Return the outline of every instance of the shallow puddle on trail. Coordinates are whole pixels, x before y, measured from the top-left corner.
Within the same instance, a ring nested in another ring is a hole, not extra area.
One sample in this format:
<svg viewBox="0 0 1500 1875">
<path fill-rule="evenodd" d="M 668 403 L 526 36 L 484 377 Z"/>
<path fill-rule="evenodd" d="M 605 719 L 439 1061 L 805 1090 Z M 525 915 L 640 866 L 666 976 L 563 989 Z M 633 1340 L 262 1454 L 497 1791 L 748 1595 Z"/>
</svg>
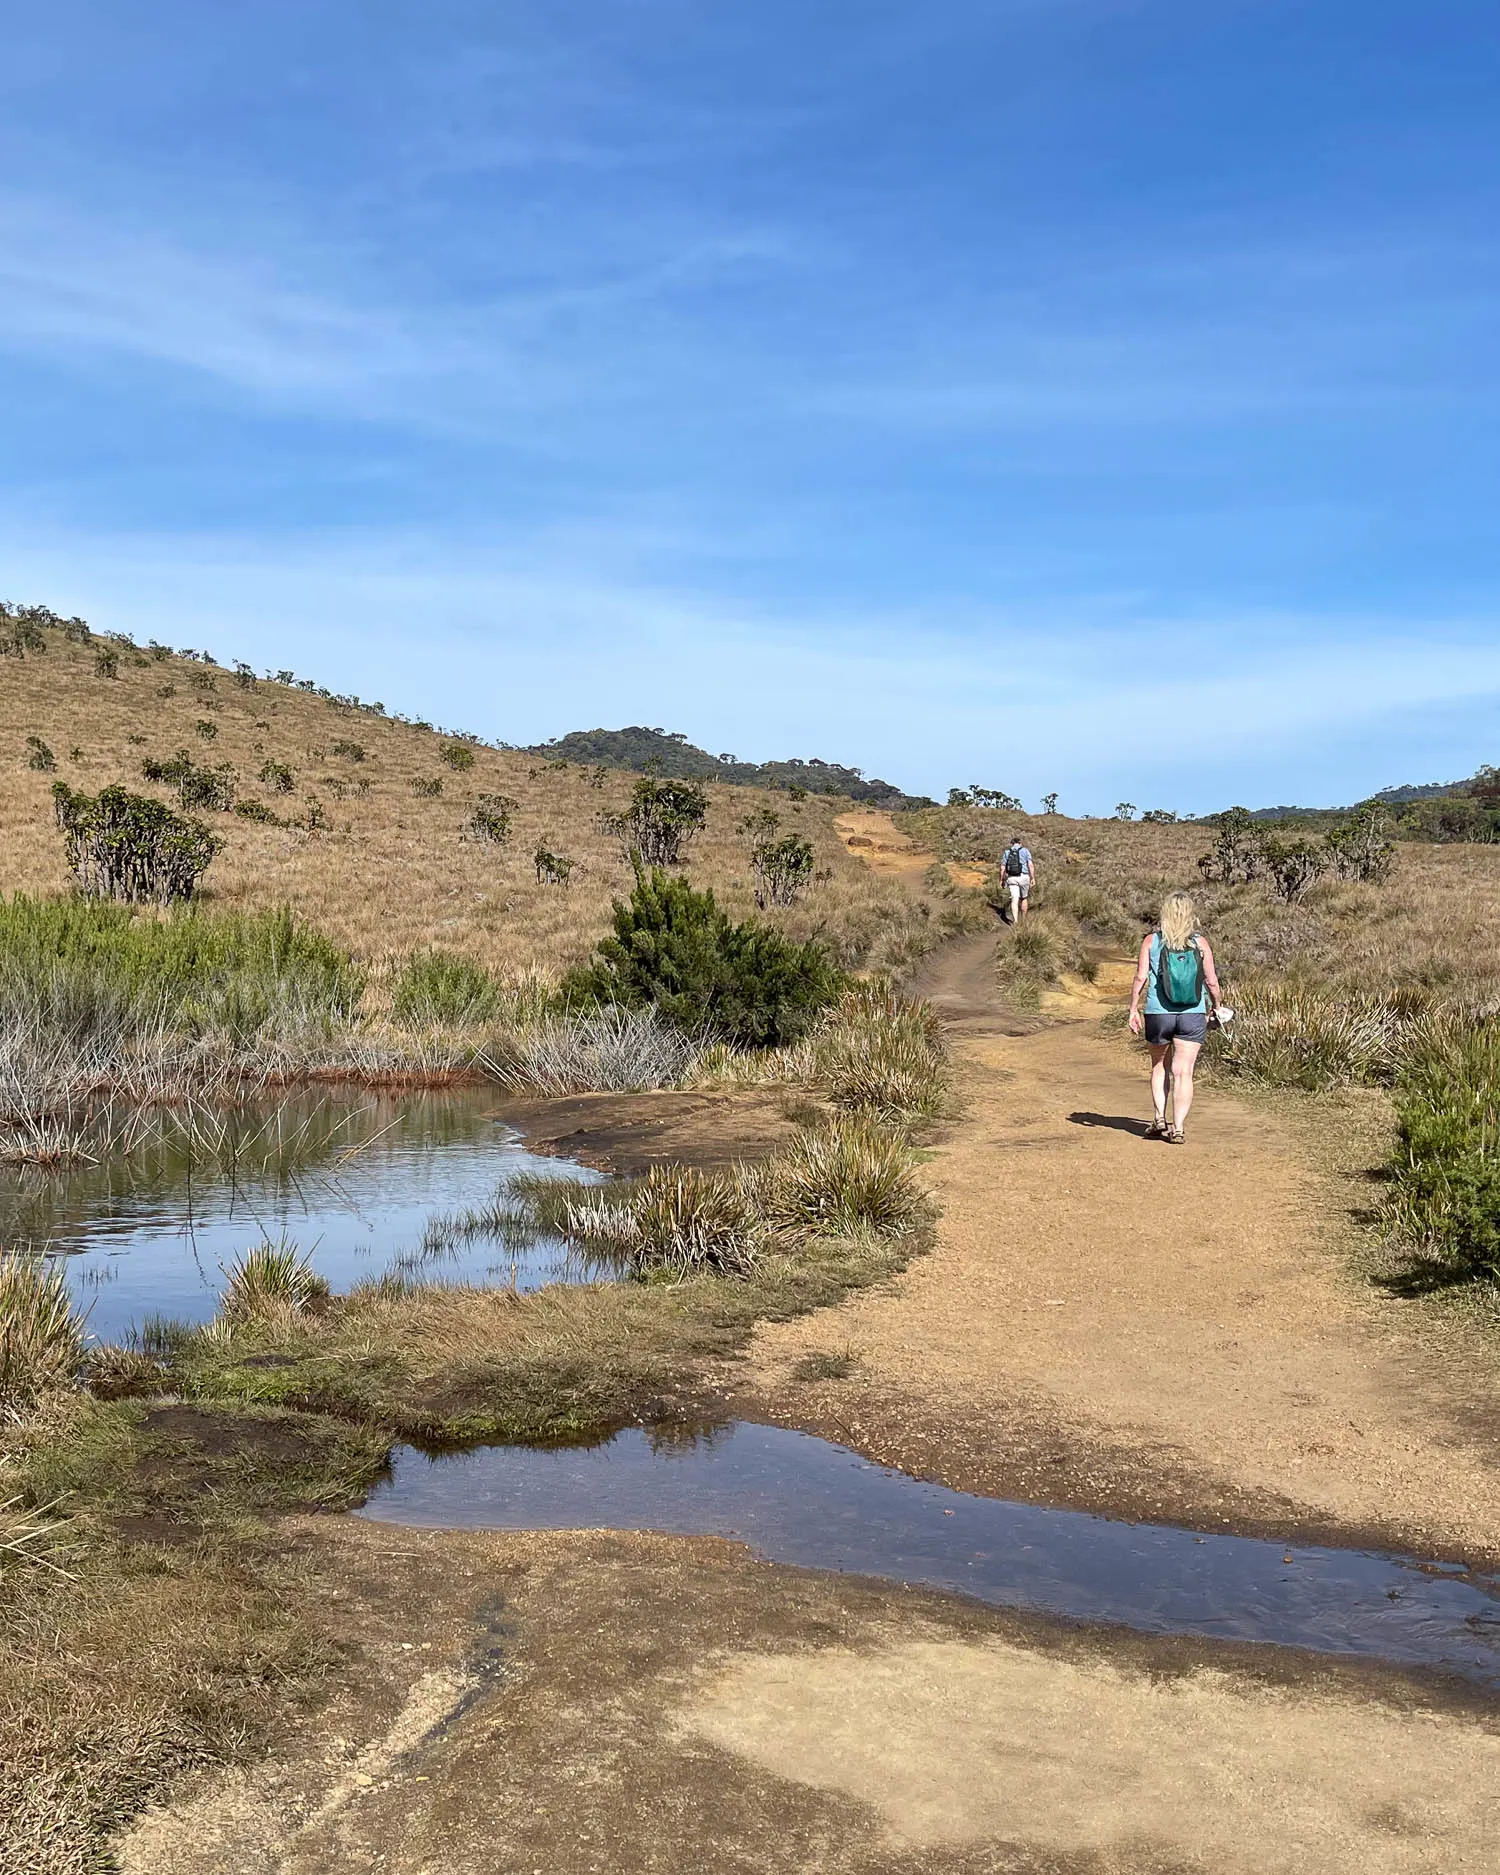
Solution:
<svg viewBox="0 0 1500 1875">
<path fill-rule="evenodd" d="M 406 1525 L 511 1530 L 598 1528 L 716 1535 L 741 1540 L 769 1561 L 880 1577 L 958 1592 L 992 1604 L 1234 1642 L 1258 1642 L 1437 1668 L 1500 1688 L 1500 1582 L 1377 1552 L 1297 1546 L 1108 1519 L 960 1493 L 885 1469 L 840 1446 L 786 1429 L 739 1422 L 696 1434 L 630 1429 L 597 1446 L 551 1450 L 496 1445 L 436 1458 L 402 1446 L 359 1516 Z"/>
<path fill-rule="evenodd" d="M 490 1206 L 502 1186 L 520 1173 L 598 1180 L 603 1175 L 568 1161 L 529 1153 L 518 1134 L 495 1117 L 496 1090 L 473 1086 L 414 1091 L 307 1088 L 188 1119 L 160 1116 L 139 1148 L 94 1164 L 0 1169 L 0 1226 L 5 1240 L 61 1258 L 94 1337 L 116 1341 L 155 1314 L 198 1323 L 214 1316 L 227 1265 L 256 1242 L 288 1240 L 299 1247 L 336 1292 L 393 1270 L 425 1282 L 537 1287 L 555 1280 L 599 1279 L 605 1272 L 577 1265 L 560 1241 L 521 1230 L 453 1230 L 454 1217 Z"/>
</svg>

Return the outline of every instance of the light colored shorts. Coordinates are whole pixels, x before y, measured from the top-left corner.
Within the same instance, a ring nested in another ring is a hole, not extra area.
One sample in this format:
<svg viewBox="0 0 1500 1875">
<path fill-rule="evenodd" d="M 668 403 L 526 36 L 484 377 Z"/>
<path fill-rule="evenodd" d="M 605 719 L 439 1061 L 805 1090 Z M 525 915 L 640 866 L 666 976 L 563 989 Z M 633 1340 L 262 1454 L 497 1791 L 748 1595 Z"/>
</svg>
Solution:
<svg viewBox="0 0 1500 1875">
<path fill-rule="evenodd" d="M 1005 883 L 1012 898 L 1013 904 L 1028 898 L 1032 883 L 1031 876 L 1027 874 L 1007 878 Z"/>
</svg>

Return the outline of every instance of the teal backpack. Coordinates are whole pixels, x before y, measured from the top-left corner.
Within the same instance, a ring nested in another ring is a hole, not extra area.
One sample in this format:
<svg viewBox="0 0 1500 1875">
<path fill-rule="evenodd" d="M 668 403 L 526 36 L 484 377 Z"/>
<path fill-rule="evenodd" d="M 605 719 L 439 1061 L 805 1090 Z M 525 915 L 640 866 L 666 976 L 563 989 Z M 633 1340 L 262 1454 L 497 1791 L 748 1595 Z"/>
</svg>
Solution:
<svg viewBox="0 0 1500 1875">
<path fill-rule="evenodd" d="M 1202 998 L 1204 986 L 1204 973 L 1202 957 L 1195 937 L 1187 949 L 1171 950 L 1159 939 L 1156 986 L 1158 998 L 1164 1009 L 1175 1012 L 1194 1009 Z"/>
</svg>

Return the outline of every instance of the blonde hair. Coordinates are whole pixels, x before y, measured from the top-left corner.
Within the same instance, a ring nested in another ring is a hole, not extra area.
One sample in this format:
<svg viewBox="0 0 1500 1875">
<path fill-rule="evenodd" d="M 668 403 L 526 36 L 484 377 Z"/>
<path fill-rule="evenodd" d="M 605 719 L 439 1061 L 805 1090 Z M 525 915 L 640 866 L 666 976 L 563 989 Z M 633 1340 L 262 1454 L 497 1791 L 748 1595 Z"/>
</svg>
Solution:
<svg viewBox="0 0 1500 1875">
<path fill-rule="evenodd" d="M 1197 914 L 1193 899 L 1185 891 L 1174 891 L 1167 895 L 1161 906 L 1159 923 L 1164 943 L 1168 949 L 1178 950 L 1187 948 L 1196 931 Z"/>
</svg>

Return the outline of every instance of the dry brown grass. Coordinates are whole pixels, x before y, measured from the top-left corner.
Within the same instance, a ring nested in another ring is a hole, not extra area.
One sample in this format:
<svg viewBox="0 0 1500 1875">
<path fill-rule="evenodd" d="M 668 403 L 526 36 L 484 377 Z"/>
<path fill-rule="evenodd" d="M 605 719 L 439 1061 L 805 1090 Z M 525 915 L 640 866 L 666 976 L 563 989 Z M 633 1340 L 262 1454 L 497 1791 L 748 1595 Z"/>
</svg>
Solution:
<svg viewBox="0 0 1500 1875">
<path fill-rule="evenodd" d="M 98 1551 L 79 1577 L 66 1581 L 40 1571 L 10 1572 L 0 1594 L 0 1875 L 101 1875 L 114 1866 L 104 1839 L 178 1772 L 244 1752 L 286 1715 L 300 1685 L 322 1661 L 319 1647 L 290 1611 L 285 1583 L 253 1575 L 224 1554 L 191 1550 L 130 1556 L 110 1547 Z"/>
<path fill-rule="evenodd" d="M 228 843 L 208 874 L 205 905 L 258 909 L 284 902 L 367 962 L 435 945 L 510 974 L 541 961 L 554 974 L 586 956 L 607 924 L 610 900 L 629 888 L 629 868 L 597 819 L 624 806 L 635 777 L 611 770 L 597 788 L 586 769 L 475 746 L 473 768 L 457 773 L 440 759 L 441 735 L 262 680 L 254 691 L 238 688 L 231 672 L 174 657 L 158 661 L 122 650 L 116 679 L 97 676 L 93 649 L 49 631 L 47 652 L 0 662 L 0 890 L 57 893 L 70 888 L 52 813 L 52 775 L 27 769 L 26 737 L 39 736 L 57 754 L 57 776 L 90 792 L 115 781 L 171 802 L 171 790 L 142 781 L 141 762 L 186 747 L 199 762 L 233 764 L 242 796 L 255 795 L 284 818 L 302 814 L 310 797 L 323 803 L 331 828 L 322 833 L 258 825 L 226 813 L 203 816 Z M 737 918 L 754 910 L 753 881 L 739 821 L 767 804 L 813 843 L 818 869 L 829 874 L 798 906 L 773 915 L 794 937 L 821 933 L 846 964 L 906 962 L 929 942 L 930 922 L 902 883 L 876 878 L 844 848 L 831 823 L 848 802 L 714 786 L 706 831 L 690 852 L 690 870 Z M 482 794 L 506 794 L 518 803 L 504 848 L 465 838 L 464 828 Z M 538 884 L 531 856 L 539 844 L 578 862 L 568 887 Z M 294 795 L 278 795 L 256 777 L 267 759 L 289 764 L 298 779 Z M 332 752 L 341 739 L 364 746 L 362 762 Z M 218 736 L 206 743 L 194 732 L 199 719 L 215 722 Z M 412 783 L 437 779 L 441 795 L 418 797 Z"/>
</svg>

